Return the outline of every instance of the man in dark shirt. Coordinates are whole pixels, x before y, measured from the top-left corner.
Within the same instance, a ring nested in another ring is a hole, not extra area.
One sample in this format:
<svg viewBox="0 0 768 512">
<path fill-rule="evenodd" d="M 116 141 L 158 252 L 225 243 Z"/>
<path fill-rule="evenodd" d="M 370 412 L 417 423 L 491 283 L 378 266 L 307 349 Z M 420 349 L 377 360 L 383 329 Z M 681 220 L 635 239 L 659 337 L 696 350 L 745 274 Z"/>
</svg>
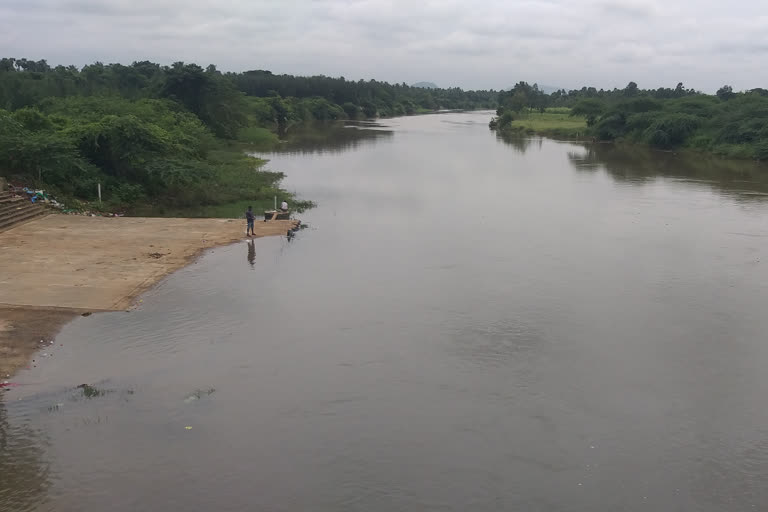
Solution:
<svg viewBox="0 0 768 512">
<path fill-rule="evenodd" d="M 252 210 L 252 206 L 248 206 L 246 213 L 245 212 L 247 223 L 247 236 L 254 236 L 254 224 L 255 218 L 254 214 Z"/>
</svg>

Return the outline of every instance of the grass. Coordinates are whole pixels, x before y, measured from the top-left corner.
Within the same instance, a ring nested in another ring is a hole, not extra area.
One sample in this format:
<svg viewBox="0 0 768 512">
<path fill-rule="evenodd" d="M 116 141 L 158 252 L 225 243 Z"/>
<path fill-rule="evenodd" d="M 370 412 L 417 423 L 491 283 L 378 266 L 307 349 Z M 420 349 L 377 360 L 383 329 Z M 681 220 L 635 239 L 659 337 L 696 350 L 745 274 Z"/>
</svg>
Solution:
<svg viewBox="0 0 768 512">
<path fill-rule="evenodd" d="M 545 113 L 570 114 L 571 110 L 571 108 L 567 107 L 549 107 L 545 109 Z"/>
<path fill-rule="evenodd" d="M 243 216 L 247 206 L 252 205 L 256 213 L 274 207 L 274 197 L 277 196 L 279 202 L 286 199 L 293 210 L 300 211 L 315 206 L 309 201 L 298 201 L 294 194 L 280 188 L 280 183 L 284 177 L 284 173 L 269 171 L 264 168 L 266 161 L 246 154 L 247 145 L 232 143 L 222 145 L 208 153 L 207 163 L 210 167 L 210 176 L 200 183 L 173 190 L 173 203 L 145 203 L 136 205 L 130 210 L 130 214 L 137 216 L 238 218 Z"/>
<path fill-rule="evenodd" d="M 569 109 L 558 108 L 548 109 L 544 113 L 536 112 L 532 112 L 520 114 L 515 114 L 513 120 L 508 126 L 503 128 L 504 131 L 517 131 L 547 135 L 573 137 L 578 136 L 585 136 L 587 131 L 586 118 L 579 116 L 570 116 Z"/>
<path fill-rule="evenodd" d="M 267 128 L 255 126 L 250 126 L 240 130 L 238 133 L 238 140 L 250 144 L 254 144 L 260 146 L 269 147 L 279 142 L 278 136 Z"/>
</svg>

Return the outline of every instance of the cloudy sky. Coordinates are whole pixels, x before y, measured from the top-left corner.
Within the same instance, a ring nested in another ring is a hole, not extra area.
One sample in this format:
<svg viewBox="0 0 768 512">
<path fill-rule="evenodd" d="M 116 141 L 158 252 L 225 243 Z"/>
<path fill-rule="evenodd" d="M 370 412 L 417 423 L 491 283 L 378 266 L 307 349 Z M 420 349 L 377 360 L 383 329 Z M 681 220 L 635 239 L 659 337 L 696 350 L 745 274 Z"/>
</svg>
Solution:
<svg viewBox="0 0 768 512">
<path fill-rule="evenodd" d="M 268 69 L 277 73 L 320 74 L 401 82 L 432 81 L 441 86 L 460 86 L 466 88 L 506 88 L 520 80 L 567 88 L 589 85 L 606 88 L 623 87 L 632 79 L 642 87 L 674 86 L 681 80 L 686 86 L 710 92 L 727 83 L 739 90 L 768 85 L 768 2 L 757 0 L 728 1 L 695 0 L 219 0 L 0 0 L 0 55 L 49 60 L 49 64 L 86 64 L 94 61 L 130 63 L 135 60 L 150 60 L 166 64 L 181 60 L 206 65 L 213 62 L 222 70 Z"/>
</svg>

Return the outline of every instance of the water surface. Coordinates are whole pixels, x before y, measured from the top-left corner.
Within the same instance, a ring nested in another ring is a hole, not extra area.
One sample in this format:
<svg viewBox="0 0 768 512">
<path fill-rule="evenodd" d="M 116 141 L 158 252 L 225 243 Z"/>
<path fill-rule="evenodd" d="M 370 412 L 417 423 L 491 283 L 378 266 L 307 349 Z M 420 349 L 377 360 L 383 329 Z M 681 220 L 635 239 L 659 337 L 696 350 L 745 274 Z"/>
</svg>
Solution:
<svg viewBox="0 0 768 512">
<path fill-rule="evenodd" d="M 270 167 L 288 173 L 287 186 L 321 205 L 301 218 L 311 226 L 291 241 L 277 237 L 216 249 L 145 294 L 137 310 L 81 317 L 66 327 L 37 367 L 18 376 L 21 386 L 6 392 L 0 405 L 0 511 L 184 510 L 189 511 L 424 511 L 764 510 L 768 504 L 768 315 L 764 314 L 768 290 L 768 173 L 756 164 L 723 162 L 638 149 L 527 138 L 498 138 L 486 128 L 490 112 L 402 118 L 294 137 L 270 157 Z M 76 385 L 93 384 L 104 393 L 89 396 Z"/>
</svg>

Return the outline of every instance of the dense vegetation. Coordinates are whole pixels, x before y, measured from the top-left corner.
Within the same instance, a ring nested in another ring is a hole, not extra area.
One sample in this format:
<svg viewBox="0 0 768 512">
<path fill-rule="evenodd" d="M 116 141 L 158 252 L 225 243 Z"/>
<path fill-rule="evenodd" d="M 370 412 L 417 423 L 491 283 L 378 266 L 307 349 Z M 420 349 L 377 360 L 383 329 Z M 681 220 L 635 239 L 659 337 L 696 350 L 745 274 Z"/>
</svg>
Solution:
<svg viewBox="0 0 768 512">
<path fill-rule="evenodd" d="M 710 96 L 682 86 L 642 91 L 633 81 L 625 89 L 602 90 L 591 88 L 547 93 L 522 81 L 508 91 L 464 91 L 320 76 L 306 77 L 279 75 L 263 70 L 229 73 L 180 62 L 168 67 L 145 61 L 129 65 L 96 63 L 82 68 L 48 65 L 46 61 L 5 58 L 0 60 L 0 174 L 49 190 L 68 201 L 94 201 L 100 182 L 108 208 L 131 208 L 145 212 L 219 211 L 218 205 L 251 202 L 258 207 L 267 206 L 275 195 L 291 197 L 278 187 L 283 174 L 263 171 L 263 161 L 245 155 L 247 144 L 271 145 L 304 122 L 406 115 L 443 109 L 499 108 L 492 125 L 500 131 L 530 130 L 645 143 L 663 149 L 686 147 L 742 158 L 768 159 L 768 91 L 760 89 L 737 93 L 727 86 Z"/>
<path fill-rule="evenodd" d="M 109 208 L 152 205 L 172 211 L 246 200 L 264 204 L 276 195 L 288 195 L 277 188 L 282 175 L 261 170 L 262 161 L 245 155 L 245 143 L 270 144 L 293 125 L 307 121 L 402 115 L 448 108 L 485 108 L 496 106 L 495 91 L 465 92 L 459 89 L 430 89 L 373 81 L 350 81 L 340 78 L 275 75 L 267 71 L 220 73 L 214 65 L 206 68 L 180 62 L 168 67 L 149 62 L 136 62 L 130 65 L 96 63 L 79 69 L 73 66 L 49 66 L 46 61 L 5 58 L 0 59 L 0 174 L 46 188 L 66 198 L 90 201 L 96 198 L 97 184 L 101 182 Z"/>
<path fill-rule="evenodd" d="M 690 148 L 736 158 L 768 159 L 768 90 L 756 89 L 737 93 L 729 86 L 724 86 L 714 95 L 703 94 L 679 84 L 673 89 L 641 90 L 631 81 L 626 88 L 607 91 L 590 88 L 545 94 L 536 87 L 520 82 L 512 90 L 500 92 L 498 116 L 490 125 L 502 131 L 518 130 L 520 120 L 530 111 L 551 112 L 553 107 L 570 108 L 570 115 L 584 118 L 588 127 L 587 134 L 601 140 L 622 140 L 644 143 L 660 149 Z"/>
</svg>

